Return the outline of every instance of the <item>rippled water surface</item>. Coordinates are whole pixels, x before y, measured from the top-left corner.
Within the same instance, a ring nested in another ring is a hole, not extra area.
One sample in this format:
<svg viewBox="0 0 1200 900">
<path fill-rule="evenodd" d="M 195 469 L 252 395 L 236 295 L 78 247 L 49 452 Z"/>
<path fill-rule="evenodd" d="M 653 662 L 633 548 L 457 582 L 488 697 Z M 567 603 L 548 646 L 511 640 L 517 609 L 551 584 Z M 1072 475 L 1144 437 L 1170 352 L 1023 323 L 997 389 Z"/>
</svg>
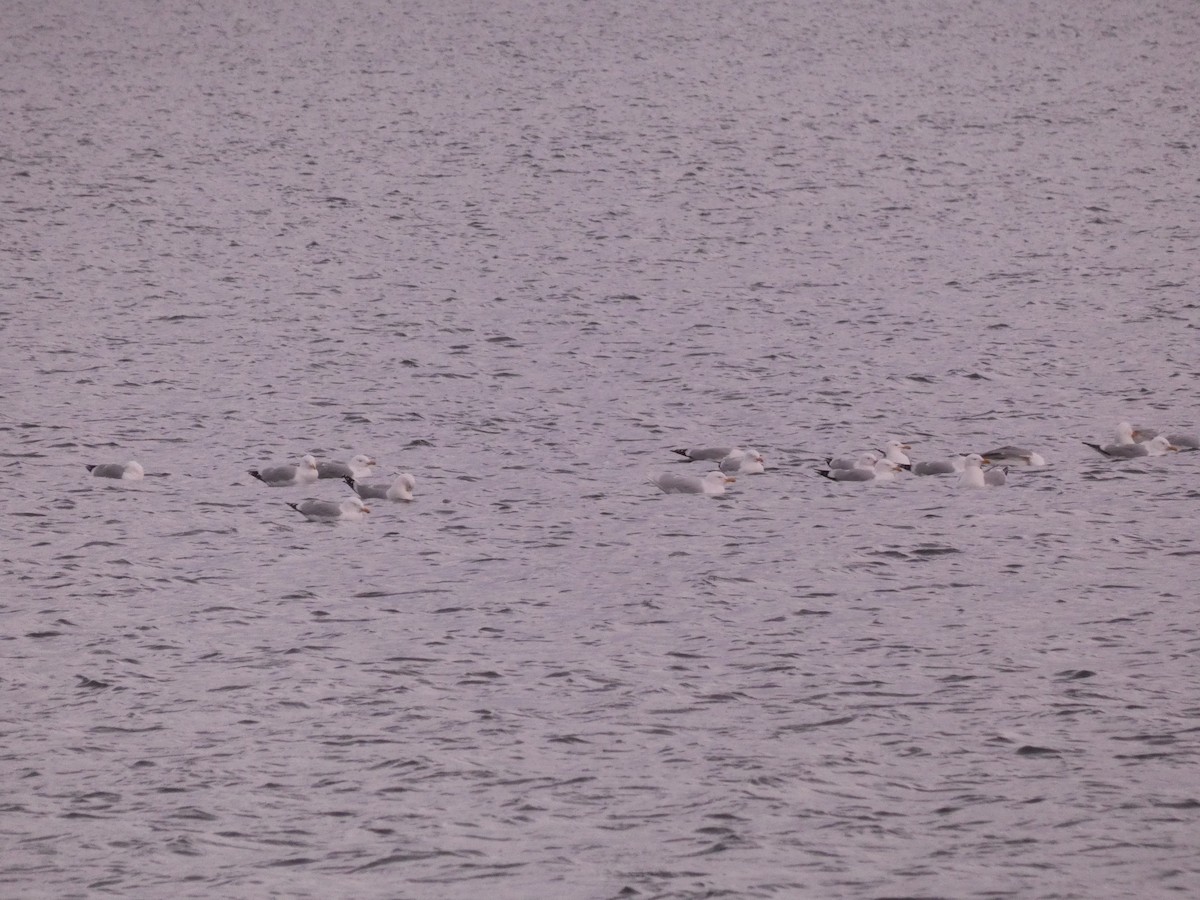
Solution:
<svg viewBox="0 0 1200 900">
<path fill-rule="evenodd" d="M 12 0 L 0 12 L 0 326 L 2 333 L 0 624 L 0 894 L 10 897 L 1019 897 L 1194 896 L 1200 892 L 1200 616 L 1196 596 L 1199 453 L 1113 464 L 1080 443 L 1108 439 L 1118 421 L 1197 430 L 1200 17 L 1193 2 L 716 2 L 177 2 Z M 949 477 L 838 485 L 816 475 L 825 455 L 869 449 L 897 436 L 921 459 L 1015 443 L 1040 449 L 1049 466 L 1011 471 L 1008 487 L 963 493 Z M 418 480 L 413 504 L 375 503 L 367 521 L 330 526 L 306 522 L 285 503 L 349 493 L 339 482 L 272 490 L 247 474 L 261 465 L 362 452 Z M 689 469 L 670 449 L 727 443 L 757 446 L 770 467 L 717 498 L 661 494 L 647 475 Z M 137 458 L 148 471 L 140 483 L 88 478 L 83 465 Z"/>
</svg>

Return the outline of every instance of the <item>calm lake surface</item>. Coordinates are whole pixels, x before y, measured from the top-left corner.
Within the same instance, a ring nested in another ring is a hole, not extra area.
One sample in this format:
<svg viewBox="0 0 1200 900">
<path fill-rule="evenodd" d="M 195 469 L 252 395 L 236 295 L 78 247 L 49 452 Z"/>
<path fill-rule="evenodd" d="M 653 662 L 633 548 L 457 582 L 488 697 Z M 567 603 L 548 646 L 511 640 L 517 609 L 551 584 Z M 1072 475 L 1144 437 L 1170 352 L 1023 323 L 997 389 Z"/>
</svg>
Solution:
<svg viewBox="0 0 1200 900">
<path fill-rule="evenodd" d="M 1200 311 L 1200 9 L 1190 0 L 1134 2 L 596 2 L 10 0 L 0 11 L 0 473 L 0 895 L 7 897 L 571 898 L 1192 897 L 1200 893 L 1200 613 L 1197 597 L 1200 452 L 1113 464 L 1081 443 L 1110 441 L 1117 422 L 1196 432 Z M 1020 443 L 1044 454 L 1047 467 L 1011 470 L 1007 487 L 963 492 L 950 477 L 839 485 L 816 474 L 826 456 L 874 448 L 905 439 L 920 460 Z M 328 526 L 303 520 L 286 503 L 349 495 L 341 482 L 269 489 L 248 469 L 362 452 L 418 480 L 413 504 L 375 502 L 367 520 Z M 657 471 L 700 472 L 670 450 L 718 443 L 757 447 L 769 466 L 717 498 L 663 494 L 646 480 Z M 84 464 L 134 460 L 147 468 L 142 482 L 89 478 Z"/>
</svg>

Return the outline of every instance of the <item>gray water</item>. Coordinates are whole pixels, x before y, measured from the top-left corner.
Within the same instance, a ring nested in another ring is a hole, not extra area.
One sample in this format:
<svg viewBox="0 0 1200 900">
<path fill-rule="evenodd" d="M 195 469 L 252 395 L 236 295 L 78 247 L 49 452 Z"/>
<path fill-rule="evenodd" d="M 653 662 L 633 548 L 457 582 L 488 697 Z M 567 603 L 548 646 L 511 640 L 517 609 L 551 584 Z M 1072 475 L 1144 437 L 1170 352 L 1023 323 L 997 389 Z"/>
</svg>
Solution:
<svg viewBox="0 0 1200 900">
<path fill-rule="evenodd" d="M 1200 12 L 1191 0 L 1135 2 L 523 2 L 8 1 L 0 12 L 0 359 L 3 369 L 0 588 L 0 896 L 66 897 L 1189 897 L 1200 893 L 1200 617 L 1196 597 L 1199 453 L 1112 464 L 1080 443 L 1108 439 L 1118 421 L 1197 430 Z M 963 493 L 946 477 L 847 486 L 816 475 L 823 456 L 872 448 L 892 436 L 910 441 L 919 459 L 1023 443 L 1048 457 L 1046 469 L 1012 471 L 1008 487 Z M 271 490 L 247 471 L 310 453 L 339 459 L 361 451 L 418 478 L 414 504 L 375 503 L 366 522 L 307 523 L 285 503 L 349 493 L 339 483 Z M 757 446 L 770 468 L 715 498 L 659 494 L 648 473 L 691 470 L 670 449 L 720 443 Z M 128 485 L 87 477 L 84 464 L 137 458 L 150 474 Z"/>
</svg>

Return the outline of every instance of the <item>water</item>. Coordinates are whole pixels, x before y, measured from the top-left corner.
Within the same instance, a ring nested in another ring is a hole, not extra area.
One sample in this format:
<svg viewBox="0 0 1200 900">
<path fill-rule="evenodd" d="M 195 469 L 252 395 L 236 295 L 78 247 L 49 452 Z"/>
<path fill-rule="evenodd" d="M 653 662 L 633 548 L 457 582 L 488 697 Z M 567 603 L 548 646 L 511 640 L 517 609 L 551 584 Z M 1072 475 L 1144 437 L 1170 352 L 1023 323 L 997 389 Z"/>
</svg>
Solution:
<svg viewBox="0 0 1200 900">
<path fill-rule="evenodd" d="M 833 4 L 406 3 L 17 3 L 3 9 L 2 443 L 2 894 L 14 897 L 935 897 L 1193 896 L 1198 889 L 1196 516 L 1198 455 L 1111 465 L 1079 442 L 1107 438 L 1119 420 L 1196 430 L 1196 107 L 1200 24 L 1191 3 Z M 305 522 L 284 504 L 343 488 L 266 489 L 246 471 L 307 453 L 340 458 L 362 451 L 418 478 L 415 504 L 377 504 L 368 522 L 331 527 Z M 1013 473 L 1008 488 L 961 494 L 949 478 L 841 486 L 815 476 L 824 455 L 867 449 L 897 435 L 924 458 L 1015 442 L 1039 448 L 1052 465 Z M 762 449 L 771 468 L 718 499 L 660 495 L 644 478 L 676 463 L 671 447 L 740 442 Z M 82 465 L 134 457 L 152 474 L 135 485 L 89 480 Z"/>
</svg>

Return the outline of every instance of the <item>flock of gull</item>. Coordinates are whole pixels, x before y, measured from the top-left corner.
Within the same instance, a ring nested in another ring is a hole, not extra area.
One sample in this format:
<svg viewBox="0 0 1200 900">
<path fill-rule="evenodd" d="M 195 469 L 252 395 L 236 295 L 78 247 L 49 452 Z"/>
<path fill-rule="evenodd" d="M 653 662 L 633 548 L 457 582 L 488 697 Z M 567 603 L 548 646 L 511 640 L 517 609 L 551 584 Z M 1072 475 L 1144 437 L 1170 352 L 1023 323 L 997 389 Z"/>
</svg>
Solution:
<svg viewBox="0 0 1200 900">
<path fill-rule="evenodd" d="M 826 467 L 817 470 L 819 475 L 837 482 L 868 482 L 891 481 L 903 470 L 919 476 L 956 475 L 958 487 L 971 489 L 1005 486 L 1010 467 L 1040 467 L 1046 465 L 1046 459 L 1036 451 L 1009 445 L 983 452 L 932 460 L 914 461 L 908 454 L 912 446 L 893 438 L 879 451 L 871 451 L 855 456 L 825 458 Z M 685 475 L 666 472 L 650 476 L 650 481 L 666 493 L 684 493 L 720 496 L 739 474 L 757 474 L 765 471 L 763 455 L 756 450 L 733 447 L 678 448 L 672 451 L 693 462 L 704 461 L 716 463 L 718 468 L 703 475 Z M 1200 449 L 1200 437 L 1181 433 L 1161 434 L 1152 429 L 1135 427 L 1123 421 L 1117 428 L 1115 441 L 1105 445 L 1083 442 L 1106 457 L 1117 460 L 1159 456 L 1172 452 Z"/>
<path fill-rule="evenodd" d="M 267 486 L 279 488 L 310 485 L 322 479 L 341 479 L 354 491 L 354 495 L 341 501 L 307 498 L 287 505 L 312 521 L 335 522 L 361 519 L 371 511 L 364 500 L 412 501 L 416 482 L 414 476 L 407 472 L 399 474 L 389 483 L 365 483 L 362 479 L 368 476 L 377 462 L 369 456 L 360 453 L 347 461 L 318 461 L 313 455 L 305 455 L 298 464 L 285 464 L 249 470 L 249 474 Z M 127 480 L 141 480 L 145 474 L 143 466 L 137 460 L 121 464 L 87 465 L 91 476 Z"/>
<path fill-rule="evenodd" d="M 914 461 L 908 454 L 912 446 L 896 439 L 887 441 L 882 450 L 825 460 L 826 467 L 817 470 L 820 476 L 839 482 L 873 482 L 893 480 L 900 471 L 919 476 L 955 475 L 960 488 L 979 488 L 1005 486 L 1010 467 L 1041 467 L 1047 462 L 1039 452 L 1012 445 L 944 459 Z M 307 454 L 299 462 L 249 470 L 249 474 L 267 486 L 281 488 L 310 485 L 324 479 L 341 479 L 355 494 L 341 501 L 310 498 L 286 504 L 311 521 L 334 522 L 360 519 L 370 512 L 365 500 L 412 501 L 416 482 L 414 476 L 407 472 L 396 475 L 390 483 L 364 483 L 377 461 L 361 453 L 346 461 L 321 461 Z M 755 449 L 728 446 L 678 449 L 673 450 L 689 462 L 709 462 L 717 467 L 702 476 L 669 472 L 652 475 L 650 481 L 665 492 L 719 496 L 740 476 L 765 473 L 764 455 Z M 1105 445 L 1083 442 L 1109 459 L 1124 460 L 1165 455 L 1171 452 L 1200 449 L 1200 437 L 1178 433 L 1163 434 L 1122 421 L 1117 428 L 1115 441 Z M 88 465 L 91 476 L 129 481 L 142 479 L 146 473 L 139 461 Z"/>
</svg>

